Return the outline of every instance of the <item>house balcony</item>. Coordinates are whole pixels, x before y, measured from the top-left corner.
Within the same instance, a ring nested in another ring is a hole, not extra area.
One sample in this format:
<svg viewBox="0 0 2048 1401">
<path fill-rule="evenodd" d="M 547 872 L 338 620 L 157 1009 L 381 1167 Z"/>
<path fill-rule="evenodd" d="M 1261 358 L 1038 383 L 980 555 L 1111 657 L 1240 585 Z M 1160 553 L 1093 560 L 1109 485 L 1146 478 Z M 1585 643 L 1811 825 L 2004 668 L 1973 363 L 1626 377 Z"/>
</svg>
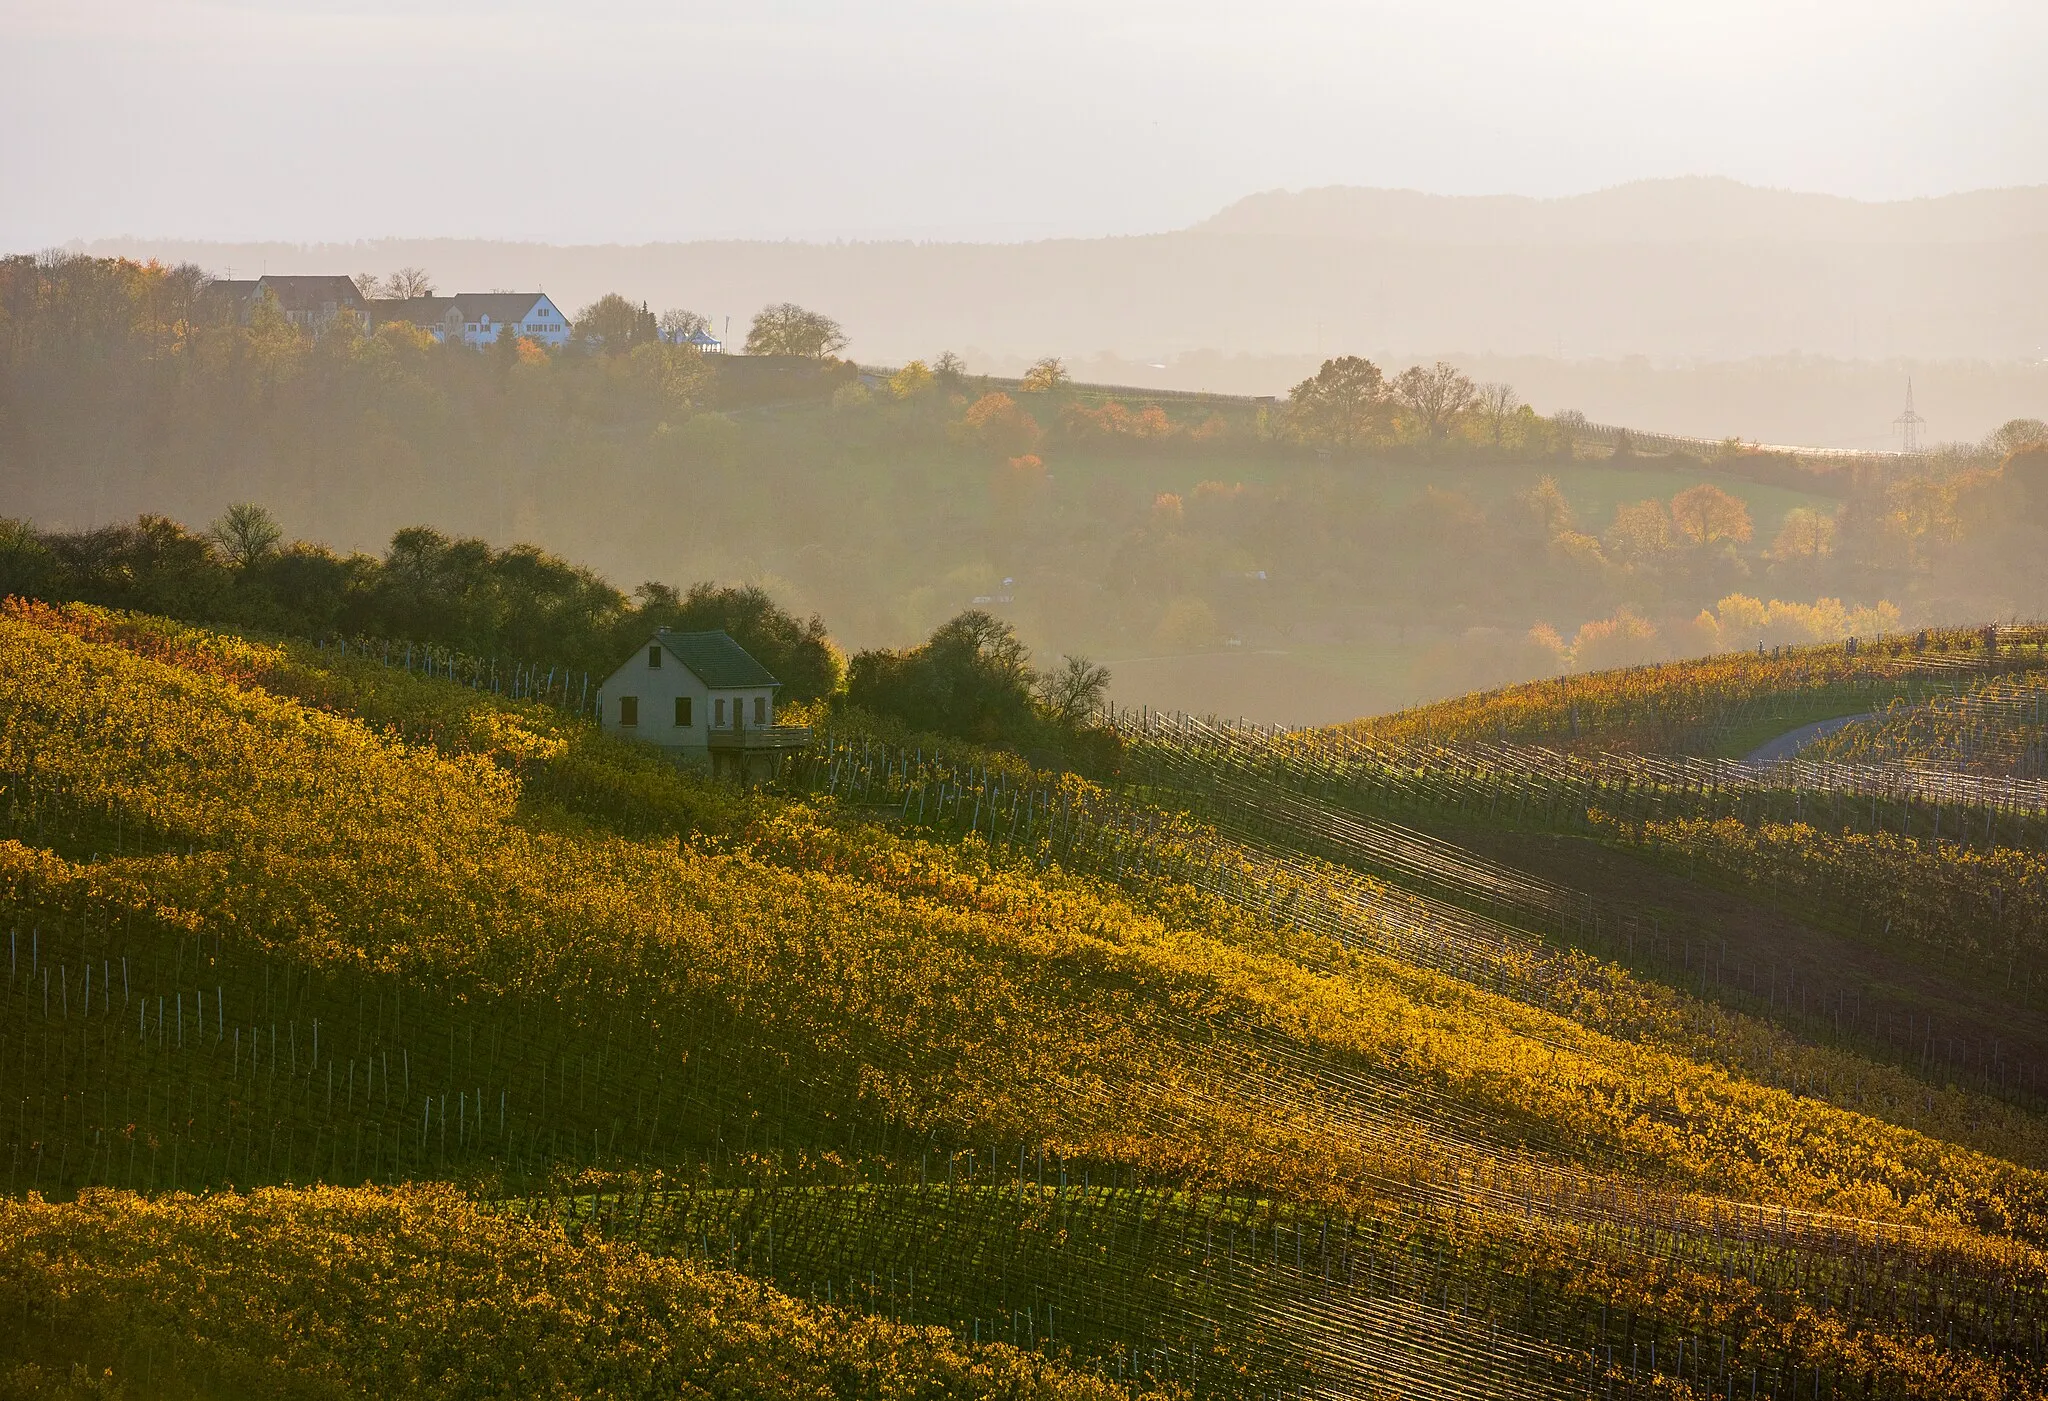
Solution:
<svg viewBox="0 0 2048 1401">
<path fill-rule="evenodd" d="M 811 729 L 805 726 L 740 726 L 707 729 L 707 745 L 716 754 L 747 754 L 797 751 L 807 747 L 811 738 Z"/>
</svg>

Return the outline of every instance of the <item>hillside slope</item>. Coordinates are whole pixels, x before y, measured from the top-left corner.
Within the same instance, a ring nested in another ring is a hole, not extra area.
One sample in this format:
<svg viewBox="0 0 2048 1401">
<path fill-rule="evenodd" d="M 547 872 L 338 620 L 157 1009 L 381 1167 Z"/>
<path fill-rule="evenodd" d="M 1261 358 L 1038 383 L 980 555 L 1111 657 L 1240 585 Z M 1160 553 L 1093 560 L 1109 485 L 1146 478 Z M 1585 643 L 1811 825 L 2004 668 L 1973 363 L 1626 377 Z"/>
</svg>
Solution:
<svg viewBox="0 0 2048 1401">
<path fill-rule="evenodd" d="M 1707 1049 L 1715 1008 L 1546 943 L 1539 924 L 1472 918 L 1269 831 L 1254 843 L 1147 798 L 991 762 L 834 738 L 771 793 L 740 795 L 666 769 L 554 712 L 377 664 L 80 609 L 12 608 L 0 621 L 1 924 L 12 933 L 0 1029 L 11 1195 L 60 1203 L 14 1208 L 0 1278 L 34 1321 L 0 1355 L 48 1380 L 106 1364 L 140 1387 L 158 1340 L 195 1319 L 180 1269 L 136 1272 L 138 1240 L 192 1255 L 220 1309 L 177 1365 L 199 1391 L 225 1356 L 306 1387 L 375 1394 L 411 1366 L 441 1395 L 524 1394 L 502 1369 L 374 1356 L 317 1335 L 318 1306 L 259 1320 L 268 1277 L 253 1258 L 203 1245 L 216 1222 L 246 1222 L 304 1265 L 304 1288 L 379 1298 L 341 1279 L 398 1212 L 472 1220 L 479 1249 L 430 1224 L 404 1227 L 409 1273 L 440 1277 L 404 1309 L 466 1308 L 463 1336 L 494 1348 L 525 1335 L 472 1299 L 561 1279 L 637 1339 L 662 1298 L 735 1298 L 686 1364 L 560 1374 L 581 1394 L 648 1395 L 721 1366 L 791 1367 L 838 1395 L 882 1386 L 841 1370 L 813 1315 L 716 1272 L 737 1270 L 798 1298 L 927 1331 L 872 1331 L 913 1394 L 969 1385 L 1013 1395 L 1160 1385 L 1202 1395 L 1727 1394 L 2038 1395 L 2048 1180 L 2031 1102 L 1927 1081 L 1845 1046 L 1812 1052 L 1798 1087 Z M 1800 1035 L 1762 1019 L 1744 1035 L 1795 1053 Z M 2003 1118 L 1972 1144 L 1943 1123 Z"/>
</svg>

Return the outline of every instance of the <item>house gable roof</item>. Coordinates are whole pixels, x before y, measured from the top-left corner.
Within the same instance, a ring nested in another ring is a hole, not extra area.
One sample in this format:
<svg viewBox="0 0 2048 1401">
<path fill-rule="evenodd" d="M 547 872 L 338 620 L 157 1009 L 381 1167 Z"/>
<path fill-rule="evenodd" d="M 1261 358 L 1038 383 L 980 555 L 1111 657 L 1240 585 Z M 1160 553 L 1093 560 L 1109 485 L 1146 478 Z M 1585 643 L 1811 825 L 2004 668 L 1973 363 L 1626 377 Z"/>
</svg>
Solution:
<svg viewBox="0 0 2048 1401">
<path fill-rule="evenodd" d="M 434 326 L 441 323 L 455 302 L 455 298 L 431 295 L 402 299 L 387 299 L 374 301 L 370 304 L 373 315 L 378 322 L 402 321 L 421 326 Z"/>
<path fill-rule="evenodd" d="M 662 629 L 655 635 L 660 645 L 710 688 L 773 688 L 781 685 L 766 668 L 723 631 L 679 632 Z"/>
<path fill-rule="evenodd" d="M 463 322 L 481 322 L 486 315 L 495 324 L 503 325 L 522 321 L 532 309 L 544 300 L 544 293 L 510 293 L 459 294 L 451 300 L 459 308 Z"/>
<path fill-rule="evenodd" d="M 268 292 L 276 296 L 280 305 L 288 310 L 317 310 L 330 303 L 336 306 L 360 309 L 367 305 L 352 278 L 342 275 L 267 275 L 257 280 L 257 293 Z"/>
</svg>

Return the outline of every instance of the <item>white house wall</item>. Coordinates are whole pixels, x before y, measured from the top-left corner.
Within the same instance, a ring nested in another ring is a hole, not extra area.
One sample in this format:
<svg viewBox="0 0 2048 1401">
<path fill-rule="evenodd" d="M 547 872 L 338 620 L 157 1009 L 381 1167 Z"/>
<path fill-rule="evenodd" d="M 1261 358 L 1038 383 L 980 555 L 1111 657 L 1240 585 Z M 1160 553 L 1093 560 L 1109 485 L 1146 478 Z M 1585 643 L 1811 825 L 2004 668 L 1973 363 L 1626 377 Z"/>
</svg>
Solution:
<svg viewBox="0 0 2048 1401">
<path fill-rule="evenodd" d="M 731 729 L 734 703 L 742 705 L 746 729 L 774 724 L 773 690 L 758 688 L 712 690 L 665 648 L 659 668 L 647 665 L 648 647 L 643 646 L 600 685 L 598 692 L 600 727 L 605 734 L 630 738 L 697 755 L 707 754 L 711 729 Z M 673 724 L 676 699 L 688 696 L 692 702 L 692 725 L 683 728 Z M 637 698 L 638 722 L 630 726 L 621 723 L 621 701 L 628 696 Z M 725 724 L 718 725 L 718 703 L 725 702 Z M 755 721 L 755 702 L 759 700 L 764 721 Z"/>
<path fill-rule="evenodd" d="M 599 688 L 601 727 L 606 734 L 643 740 L 666 748 L 707 751 L 713 693 L 690 671 L 666 653 L 659 668 L 648 667 L 645 647 L 617 670 Z M 620 701 L 629 695 L 638 699 L 639 722 L 631 727 L 620 723 Z M 692 702 L 692 724 L 686 728 L 674 725 L 675 700 L 688 696 Z"/>
<path fill-rule="evenodd" d="M 570 335 L 571 324 L 547 297 L 542 297 L 518 319 L 507 321 L 490 320 L 487 326 L 481 317 L 476 321 L 462 320 L 464 341 L 469 344 L 479 346 L 495 344 L 501 332 L 510 327 L 515 334 L 549 346 L 566 345 Z"/>
</svg>

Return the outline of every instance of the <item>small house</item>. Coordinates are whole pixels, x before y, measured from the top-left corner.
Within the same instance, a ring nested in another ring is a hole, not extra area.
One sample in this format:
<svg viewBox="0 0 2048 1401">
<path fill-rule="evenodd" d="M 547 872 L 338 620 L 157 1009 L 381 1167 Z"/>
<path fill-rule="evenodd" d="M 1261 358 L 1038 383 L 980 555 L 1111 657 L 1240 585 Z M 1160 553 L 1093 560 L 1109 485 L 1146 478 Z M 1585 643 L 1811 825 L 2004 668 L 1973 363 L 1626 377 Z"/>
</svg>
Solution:
<svg viewBox="0 0 2048 1401">
<path fill-rule="evenodd" d="M 611 674 L 598 688 L 600 727 L 608 734 L 653 743 L 682 761 L 747 778 L 769 772 L 784 755 L 802 749 L 810 739 L 808 728 L 776 724 L 775 699 L 781 683 L 724 631 L 682 632 L 661 629 Z"/>
</svg>

